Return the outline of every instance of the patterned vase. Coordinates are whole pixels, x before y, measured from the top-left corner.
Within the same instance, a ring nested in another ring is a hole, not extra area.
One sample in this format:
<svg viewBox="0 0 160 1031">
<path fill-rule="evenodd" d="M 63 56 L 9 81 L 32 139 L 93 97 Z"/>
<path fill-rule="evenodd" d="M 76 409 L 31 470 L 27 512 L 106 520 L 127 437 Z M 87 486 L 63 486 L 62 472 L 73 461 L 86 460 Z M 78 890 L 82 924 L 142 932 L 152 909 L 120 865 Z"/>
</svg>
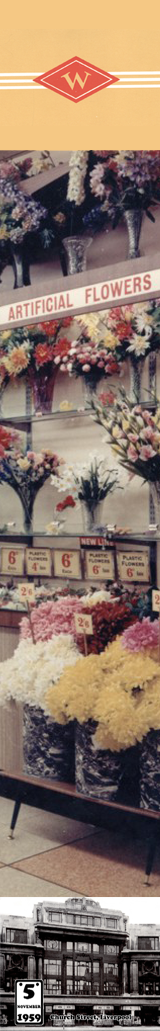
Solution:
<svg viewBox="0 0 160 1031">
<path fill-rule="evenodd" d="M 149 809 L 160 812 L 160 730 L 151 730 L 143 740 L 140 747 L 140 808 Z"/>
<path fill-rule="evenodd" d="M 154 514 L 154 518 L 156 525 L 157 523 L 158 531 L 160 528 L 160 482 L 156 481 L 155 483 L 150 483 L 150 491 L 152 503 Z M 153 518 L 152 516 L 152 520 L 153 522 Z"/>
<path fill-rule="evenodd" d="M 141 399 L 141 384 L 142 374 L 144 362 L 144 358 L 139 359 L 139 361 L 135 361 L 134 357 L 130 355 L 130 390 L 129 399 L 134 403 L 140 403 Z"/>
<path fill-rule="evenodd" d="M 67 274 L 75 274 L 79 272 L 85 271 L 87 266 L 87 251 L 90 246 L 92 242 L 92 238 L 85 238 L 76 236 L 72 237 L 64 238 L 63 242 L 65 249 L 67 253 Z"/>
<path fill-rule="evenodd" d="M 75 766 L 76 786 L 78 791 L 88 796 L 95 797 L 110 801 L 116 801 L 118 798 L 122 777 L 122 753 L 107 751 L 101 749 L 95 750 L 92 739 L 97 725 L 89 719 L 88 723 L 82 725 L 76 724 L 75 743 Z"/>
<path fill-rule="evenodd" d="M 34 412 L 36 416 L 39 416 L 52 413 L 52 409 L 54 389 L 55 382 L 57 374 L 57 370 L 55 367 L 54 371 L 50 366 L 49 370 L 45 371 L 45 366 L 43 366 L 37 373 L 32 371 L 30 372 L 29 380 L 32 390 L 34 405 Z"/>
<path fill-rule="evenodd" d="M 23 711 L 23 740 L 24 772 L 29 776 L 36 776 L 69 782 L 74 782 L 74 732 L 73 723 L 64 727 L 54 722 L 50 716 L 46 715 L 40 707 L 33 707 L 26 704 Z"/>
<path fill-rule="evenodd" d="M 139 243 L 142 223 L 143 213 L 141 209 L 129 209 L 124 212 L 124 216 L 127 226 L 128 232 L 129 246 L 128 257 L 129 259 L 138 257 L 140 253 L 139 250 Z"/>
</svg>

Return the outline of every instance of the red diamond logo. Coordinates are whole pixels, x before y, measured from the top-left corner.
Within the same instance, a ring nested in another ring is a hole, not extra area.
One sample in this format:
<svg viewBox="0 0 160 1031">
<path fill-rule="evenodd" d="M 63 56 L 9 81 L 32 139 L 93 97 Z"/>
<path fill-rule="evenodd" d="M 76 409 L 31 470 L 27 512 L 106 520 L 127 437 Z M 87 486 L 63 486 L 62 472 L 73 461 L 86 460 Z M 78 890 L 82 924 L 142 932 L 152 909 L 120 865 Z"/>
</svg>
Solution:
<svg viewBox="0 0 160 1031">
<path fill-rule="evenodd" d="M 110 74 L 95 66 L 89 63 L 84 61 L 76 56 L 60 65 L 41 75 L 36 77 L 34 81 L 51 90 L 71 100 L 76 103 L 97 92 L 119 81 L 117 76 Z"/>
</svg>

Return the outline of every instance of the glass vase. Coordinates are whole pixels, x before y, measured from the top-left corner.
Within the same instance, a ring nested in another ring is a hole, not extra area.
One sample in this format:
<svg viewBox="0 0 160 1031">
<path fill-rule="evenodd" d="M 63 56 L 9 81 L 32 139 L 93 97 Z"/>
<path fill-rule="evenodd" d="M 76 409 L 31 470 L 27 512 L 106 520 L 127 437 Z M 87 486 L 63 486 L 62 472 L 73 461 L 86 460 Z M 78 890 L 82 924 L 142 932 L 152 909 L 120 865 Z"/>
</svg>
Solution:
<svg viewBox="0 0 160 1031">
<path fill-rule="evenodd" d="M 57 374 L 57 369 L 53 369 L 55 371 L 45 372 L 45 367 L 44 367 L 36 373 L 30 376 L 30 382 L 32 389 L 34 405 L 34 411 L 36 416 L 39 416 L 47 414 L 51 414 L 52 410 L 54 390 L 54 387 Z"/>
<path fill-rule="evenodd" d="M 160 730 L 150 730 L 148 734 L 144 738 L 140 746 L 140 808 L 145 809 L 149 809 L 160 812 Z"/>
<path fill-rule="evenodd" d="M 94 533 L 96 528 L 102 524 L 103 520 L 103 513 L 104 499 L 90 509 L 85 501 L 81 501 L 82 516 L 83 522 L 83 532 L 90 533 Z"/>
<path fill-rule="evenodd" d="M 52 718 L 43 711 L 39 706 L 35 707 L 25 704 L 23 712 L 23 769 L 26 774 L 68 782 L 74 782 L 74 726 L 71 722 L 67 726 L 62 726 L 54 722 Z"/>
<path fill-rule="evenodd" d="M 92 797 L 96 797 L 110 801 L 116 801 L 119 793 L 122 776 L 122 752 L 112 752 L 109 750 L 95 749 L 92 739 L 96 728 L 96 723 L 90 719 L 88 723 L 81 725 L 76 723 L 75 742 L 75 773 L 77 790 L 83 794 Z"/>
<path fill-rule="evenodd" d="M 12 264 L 14 272 L 14 289 L 19 288 L 30 285 L 30 279 L 29 262 L 27 254 L 25 252 L 23 247 L 17 244 L 12 244 L 11 249 L 11 254 Z"/>
<path fill-rule="evenodd" d="M 142 375 L 144 362 L 144 358 L 140 358 L 137 362 L 130 354 L 130 387 L 129 398 L 131 402 L 136 403 L 140 403 L 141 399 L 141 389 Z"/>
<path fill-rule="evenodd" d="M 87 266 L 87 252 L 92 242 L 92 238 L 85 238 L 77 236 L 73 237 L 64 238 L 63 243 L 65 249 L 67 253 L 67 275 L 72 274 L 71 275 L 85 271 Z"/>
<path fill-rule="evenodd" d="M 136 258 L 140 255 L 139 248 L 139 243 L 142 223 L 143 213 L 141 209 L 135 209 L 129 209 L 124 211 L 124 217 L 127 225 L 128 233 L 129 246 L 128 257 L 129 259 Z"/>
</svg>

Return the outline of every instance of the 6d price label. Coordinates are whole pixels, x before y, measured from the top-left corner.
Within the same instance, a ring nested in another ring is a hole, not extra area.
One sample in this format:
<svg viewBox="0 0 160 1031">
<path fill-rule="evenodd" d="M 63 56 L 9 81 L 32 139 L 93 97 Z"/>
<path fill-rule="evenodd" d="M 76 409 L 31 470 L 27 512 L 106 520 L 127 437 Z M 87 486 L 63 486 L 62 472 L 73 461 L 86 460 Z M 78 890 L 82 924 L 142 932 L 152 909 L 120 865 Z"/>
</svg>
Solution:
<svg viewBox="0 0 160 1031">
<path fill-rule="evenodd" d="M 17 980 L 15 983 L 15 1024 L 21 1027 L 25 1024 L 29 1027 L 36 1026 L 43 1026 L 43 984 L 42 980 L 33 981 Z"/>
<path fill-rule="evenodd" d="M 80 558 L 79 551 L 73 550 L 67 550 L 55 549 L 53 553 L 54 561 L 54 575 L 58 577 L 63 577 L 77 579 L 81 578 L 81 573 Z"/>
<path fill-rule="evenodd" d="M 114 557 L 112 551 L 104 551 L 100 552 L 95 550 L 92 551 L 88 550 L 85 554 L 85 577 L 88 579 L 105 581 L 108 580 L 114 580 L 115 576 L 114 561 Z"/>
<path fill-rule="evenodd" d="M 1 553 L 1 571 L 4 575 L 9 573 L 15 576 L 22 576 L 24 572 L 24 549 L 15 547 L 11 545 L 10 547 L 3 547 Z"/>
</svg>

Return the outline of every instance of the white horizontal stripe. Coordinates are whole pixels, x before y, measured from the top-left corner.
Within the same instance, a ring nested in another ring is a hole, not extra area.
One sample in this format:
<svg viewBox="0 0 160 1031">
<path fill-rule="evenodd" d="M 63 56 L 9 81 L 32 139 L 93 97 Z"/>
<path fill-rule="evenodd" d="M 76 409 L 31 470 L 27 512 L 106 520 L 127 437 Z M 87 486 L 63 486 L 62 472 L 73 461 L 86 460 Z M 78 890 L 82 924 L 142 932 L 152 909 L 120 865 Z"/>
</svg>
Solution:
<svg viewBox="0 0 160 1031">
<path fill-rule="evenodd" d="M 133 71 L 119 71 L 105 72 L 104 74 L 112 74 L 116 76 L 123 77 L 140 77 L 144 78 L 144 76 L 151 77 L 160 76 L 160 69 L 156 71 L 137 71 L 139 70 Z M 22 73 L 18 72 L 4 72 L 4 71 L 0 73 L 0 77 L 7 78 L 14 78 L 19 79 L 28 77 L 33 78 L 40 75 L 44 78 L 47 73 L 43 72 L 29 72 L 23 71 Z M 103 69 L 101 73 L 103 74 Z"/>
</svg>

